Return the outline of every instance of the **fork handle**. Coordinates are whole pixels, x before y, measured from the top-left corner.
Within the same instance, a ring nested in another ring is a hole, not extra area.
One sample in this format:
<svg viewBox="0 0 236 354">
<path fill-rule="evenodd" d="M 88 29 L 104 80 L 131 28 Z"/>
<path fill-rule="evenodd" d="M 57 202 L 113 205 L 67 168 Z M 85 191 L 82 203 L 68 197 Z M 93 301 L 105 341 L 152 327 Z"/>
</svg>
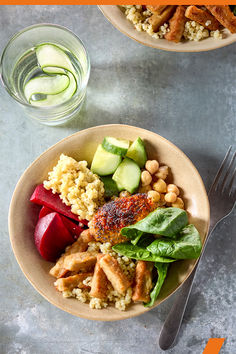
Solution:
<svg viewBox="0 0 236 354">
<path fill-rule="evenodd" d="M 162 350 L 166 350 L 170 348 L 174 343 L 177 337 L 180 328 L 187 304 L 192 287 L 194 278 L 200 261 L 204 253 L 207 243 L 217 224 L 216 222 L 212 225 L 211 223 L 209 230 L 208 237 L 207 237 L 200 257 L 196 264 L 194 269 L 188 278 L 183 284 L 178 292 L 177 298 L 174 303 L 165 321 L 160 334 L 159 341 L 159 345 Z"/>
</svg>

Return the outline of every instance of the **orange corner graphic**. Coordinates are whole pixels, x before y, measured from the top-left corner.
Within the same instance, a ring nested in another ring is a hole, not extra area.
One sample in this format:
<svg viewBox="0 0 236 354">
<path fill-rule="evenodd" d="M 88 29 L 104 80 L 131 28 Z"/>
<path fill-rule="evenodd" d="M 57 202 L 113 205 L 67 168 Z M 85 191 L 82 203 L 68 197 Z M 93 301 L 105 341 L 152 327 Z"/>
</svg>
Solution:
<svg viewBox="0 0 236 354">
<path fill-rule="evenodd" d="M 203 354 L 217 354 L 219 353 L 222 346 L 225 340 L 225 338 L 210 338 L 203 352 Z"/>
</svg>

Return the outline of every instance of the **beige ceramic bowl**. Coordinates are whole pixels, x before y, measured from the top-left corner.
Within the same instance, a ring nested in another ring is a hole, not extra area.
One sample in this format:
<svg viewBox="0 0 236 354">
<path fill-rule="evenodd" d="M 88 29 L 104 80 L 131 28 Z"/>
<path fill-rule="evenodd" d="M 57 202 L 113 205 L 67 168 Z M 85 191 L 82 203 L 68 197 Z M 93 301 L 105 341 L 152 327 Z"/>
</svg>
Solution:
<svg viewBox="0 0 236 354">
<path fill-rule="evenodd" d="M 155 39 L 153 38 L 145 32 L 139 32 L 135 29 L 133 24 L 128 20 L 126 18 L 123 12 L 119 6 L 113 5 L 100 5 L 99 7 L 103 14 L 118 30 L 124 34 L 140 43 L 151 47 L 168 51 L 185 52 L 195 52 L 206 51 L 215 49 L 223 47 L 236 42 L 236 34 L 231 34 L 226 28 L 223 32 L 224 34 L 224 38 L 219 40 L 211 38 L 208 38 L 198 42 L 193 41 L 189 41 L 178 43 L 177 44 L 163 39 Z"/>
<path fill-rule="evenodd" d="M 209 205 L 207 195 L 201 177 L 192 163 L 178 148 L 168 141 L 155 133 L 140 128 L 124 125 L 115 124 L 95 127 L 78 132 L 62 140 L 40 155 L 25 171 L 16 186 L 11 202 L 9 214 L 9 230 L 12 247 L 16 258 L 25 276 L 40 294 L 57 307 L 74 315 L 88 319 L 108 321 L 124 319 L 139 315 L 149 310 L 141 304 L 134 304 L 124 313 L 111 306 L 101 310 L 91 310 L 89 306 L 74 299 L 67 299 L 62 297 L 61 293 L 57 292 L 53 285 L 55 279 L 48 274 L 49 270 L 53 264 L 42 259 L 35 248 L 33 235 L 40 207 L 29 202 L 30 197 L 35 187 L 47 178 L 47 174 L 57 162 L 61 153 L 67 154 L 79 160 L 86 159 L 90 164 L 97 146 L 105 136 L 121 137 L 125 139 L 133 140 L 139 136 L 145 141 L 149 158 L 156 159 L 170 167 L 174 182 L 181 188 L 189 215 L 189 221 L 197 227 L 204 242 L 208 230 L 209 220 Z M 161 303 L 177 289 L 189 275 L 194 267 L 196 260 L 177 261 L 171 265 L 165 282 L 155 306 Z"/>
</svg>

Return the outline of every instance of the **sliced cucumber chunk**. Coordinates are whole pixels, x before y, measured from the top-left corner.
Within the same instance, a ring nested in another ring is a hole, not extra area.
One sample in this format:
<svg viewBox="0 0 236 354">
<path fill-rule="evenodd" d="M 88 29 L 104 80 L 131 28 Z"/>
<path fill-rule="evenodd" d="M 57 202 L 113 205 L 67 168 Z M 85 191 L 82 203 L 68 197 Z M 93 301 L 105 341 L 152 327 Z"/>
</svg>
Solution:
<svg viewBox="0 0 236 354">
<path fill-rule="evenodd" d="M 29 102 L 32 95 L 40 94 L 49 95 L 47 94 L 53 95 L 57 94 L 63 91 L 69 86 L 70 80 L 68 76 L 66 75 L 57 75 L 53 76 L 42 76 L 36 77 L 32 79 L 27 82 L 24 88 L 25 97 Z"/>
<path fill-rule="evenodd" d="M 127 140 L 118 139 L 113 137 L 105 137 L 103 141 L 102 145 L 105 150 L 114 154 L 120 155 L 123 156 L 127 153 L 129 146 L 129 141 Z"/>
<path fill-rule="evenodd" d="M 145 147 L 144 143 L 140 137 L 138 137 L 131 145 L 129 148 L 127 153 L 126 156 L 135 161 L 141 168 L 144 167 L 145 164 L 147 160 L 147 156 Z"/>
<path fill-rule="evenodd" d="M 112 176 L 102 176 L 104 177 L 100 177 L 100 178 L 104 184 L 105 192 L 105 197 L 107 197 L 118 196 L 119 192 L 116 182 L 112 179 Z"/>
<path fill-rule="evenodd" d="M 42 69 L 44 69 L 44 67 L 56 67 L 64 69 L 63 68 L 71 72 L 71 73 L 75 73 L 75 71 L 70 59 L 66 53 L 59 47 L 57 45 L 44 43 L 46 44 L 44 44 L 39 45 L 36 49 L 36 54 L 38 62 Z M 55 73 L 57 71 L 50 71 L 51 73 Z M 53 69 L 49 69 L 47 70 L 51 70 Z"/>
<path fill-rule="evenodd" d="M 118 185 L 118 186 L 123 188 L 131 193 L 134 193 L 137 189 L 140 183 L 141 171 L 137 163 L 132 160 L 128 158 L 125 158 L 120 165 L 119 165 L 112 178 Z"/>
<path fill-rule="evenodd" d="M 57 94 L 48 94 L 45 99 L 41 100 L 36 100 L 30 99 L 30 103 L 35 106 L 52 106 L 60 104 L 68 100 L 73 96 L 77 89 L 77 80 L 76 82 L 74 75 L 68 71 L 67 76 L 69 80 L 69 84 L 67 88 L 63 91 Z"/>
<path fill-rule="evenodd" d="M 122 159 L 121 156 L 111 153 L 103 149 L 102 145 L 100 144 L 97 149 L 94 155 L 91 167 L 92 172 L 93 172 L 101 176 L 106 176 L 114 173 L 121 162 Z"/>
</svg>

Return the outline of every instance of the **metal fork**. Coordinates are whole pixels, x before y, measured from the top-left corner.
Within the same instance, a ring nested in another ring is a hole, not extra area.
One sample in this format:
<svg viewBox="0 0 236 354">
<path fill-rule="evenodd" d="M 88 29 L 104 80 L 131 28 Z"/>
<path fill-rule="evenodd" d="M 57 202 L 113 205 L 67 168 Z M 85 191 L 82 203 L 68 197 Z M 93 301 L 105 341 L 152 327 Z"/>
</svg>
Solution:
<svg viewBox="0 0 236 354">
<path fill-rule="evenodd" d="M 236 173 L 235 162 L 236 153 L 231 154 L 232 146 L 230 146 L 224 158 L 208 194 L 211 210 L 211 216 L 209 232 L 200 257 L 194 269 L 191 274 L 181 287 L 178 294 L 177 298 L 174 303 L 162 328 L 159 339 L 159 344 L 161 349 L 166 350 L 173 346 L 178 334 L 192 287 L 193 281 L 199 264 L 203 256 L 208 241 L 218 223 L 231 213 L 235 204 L 236 198 L 236 190 L 234 182 Z"/>
</svg>

